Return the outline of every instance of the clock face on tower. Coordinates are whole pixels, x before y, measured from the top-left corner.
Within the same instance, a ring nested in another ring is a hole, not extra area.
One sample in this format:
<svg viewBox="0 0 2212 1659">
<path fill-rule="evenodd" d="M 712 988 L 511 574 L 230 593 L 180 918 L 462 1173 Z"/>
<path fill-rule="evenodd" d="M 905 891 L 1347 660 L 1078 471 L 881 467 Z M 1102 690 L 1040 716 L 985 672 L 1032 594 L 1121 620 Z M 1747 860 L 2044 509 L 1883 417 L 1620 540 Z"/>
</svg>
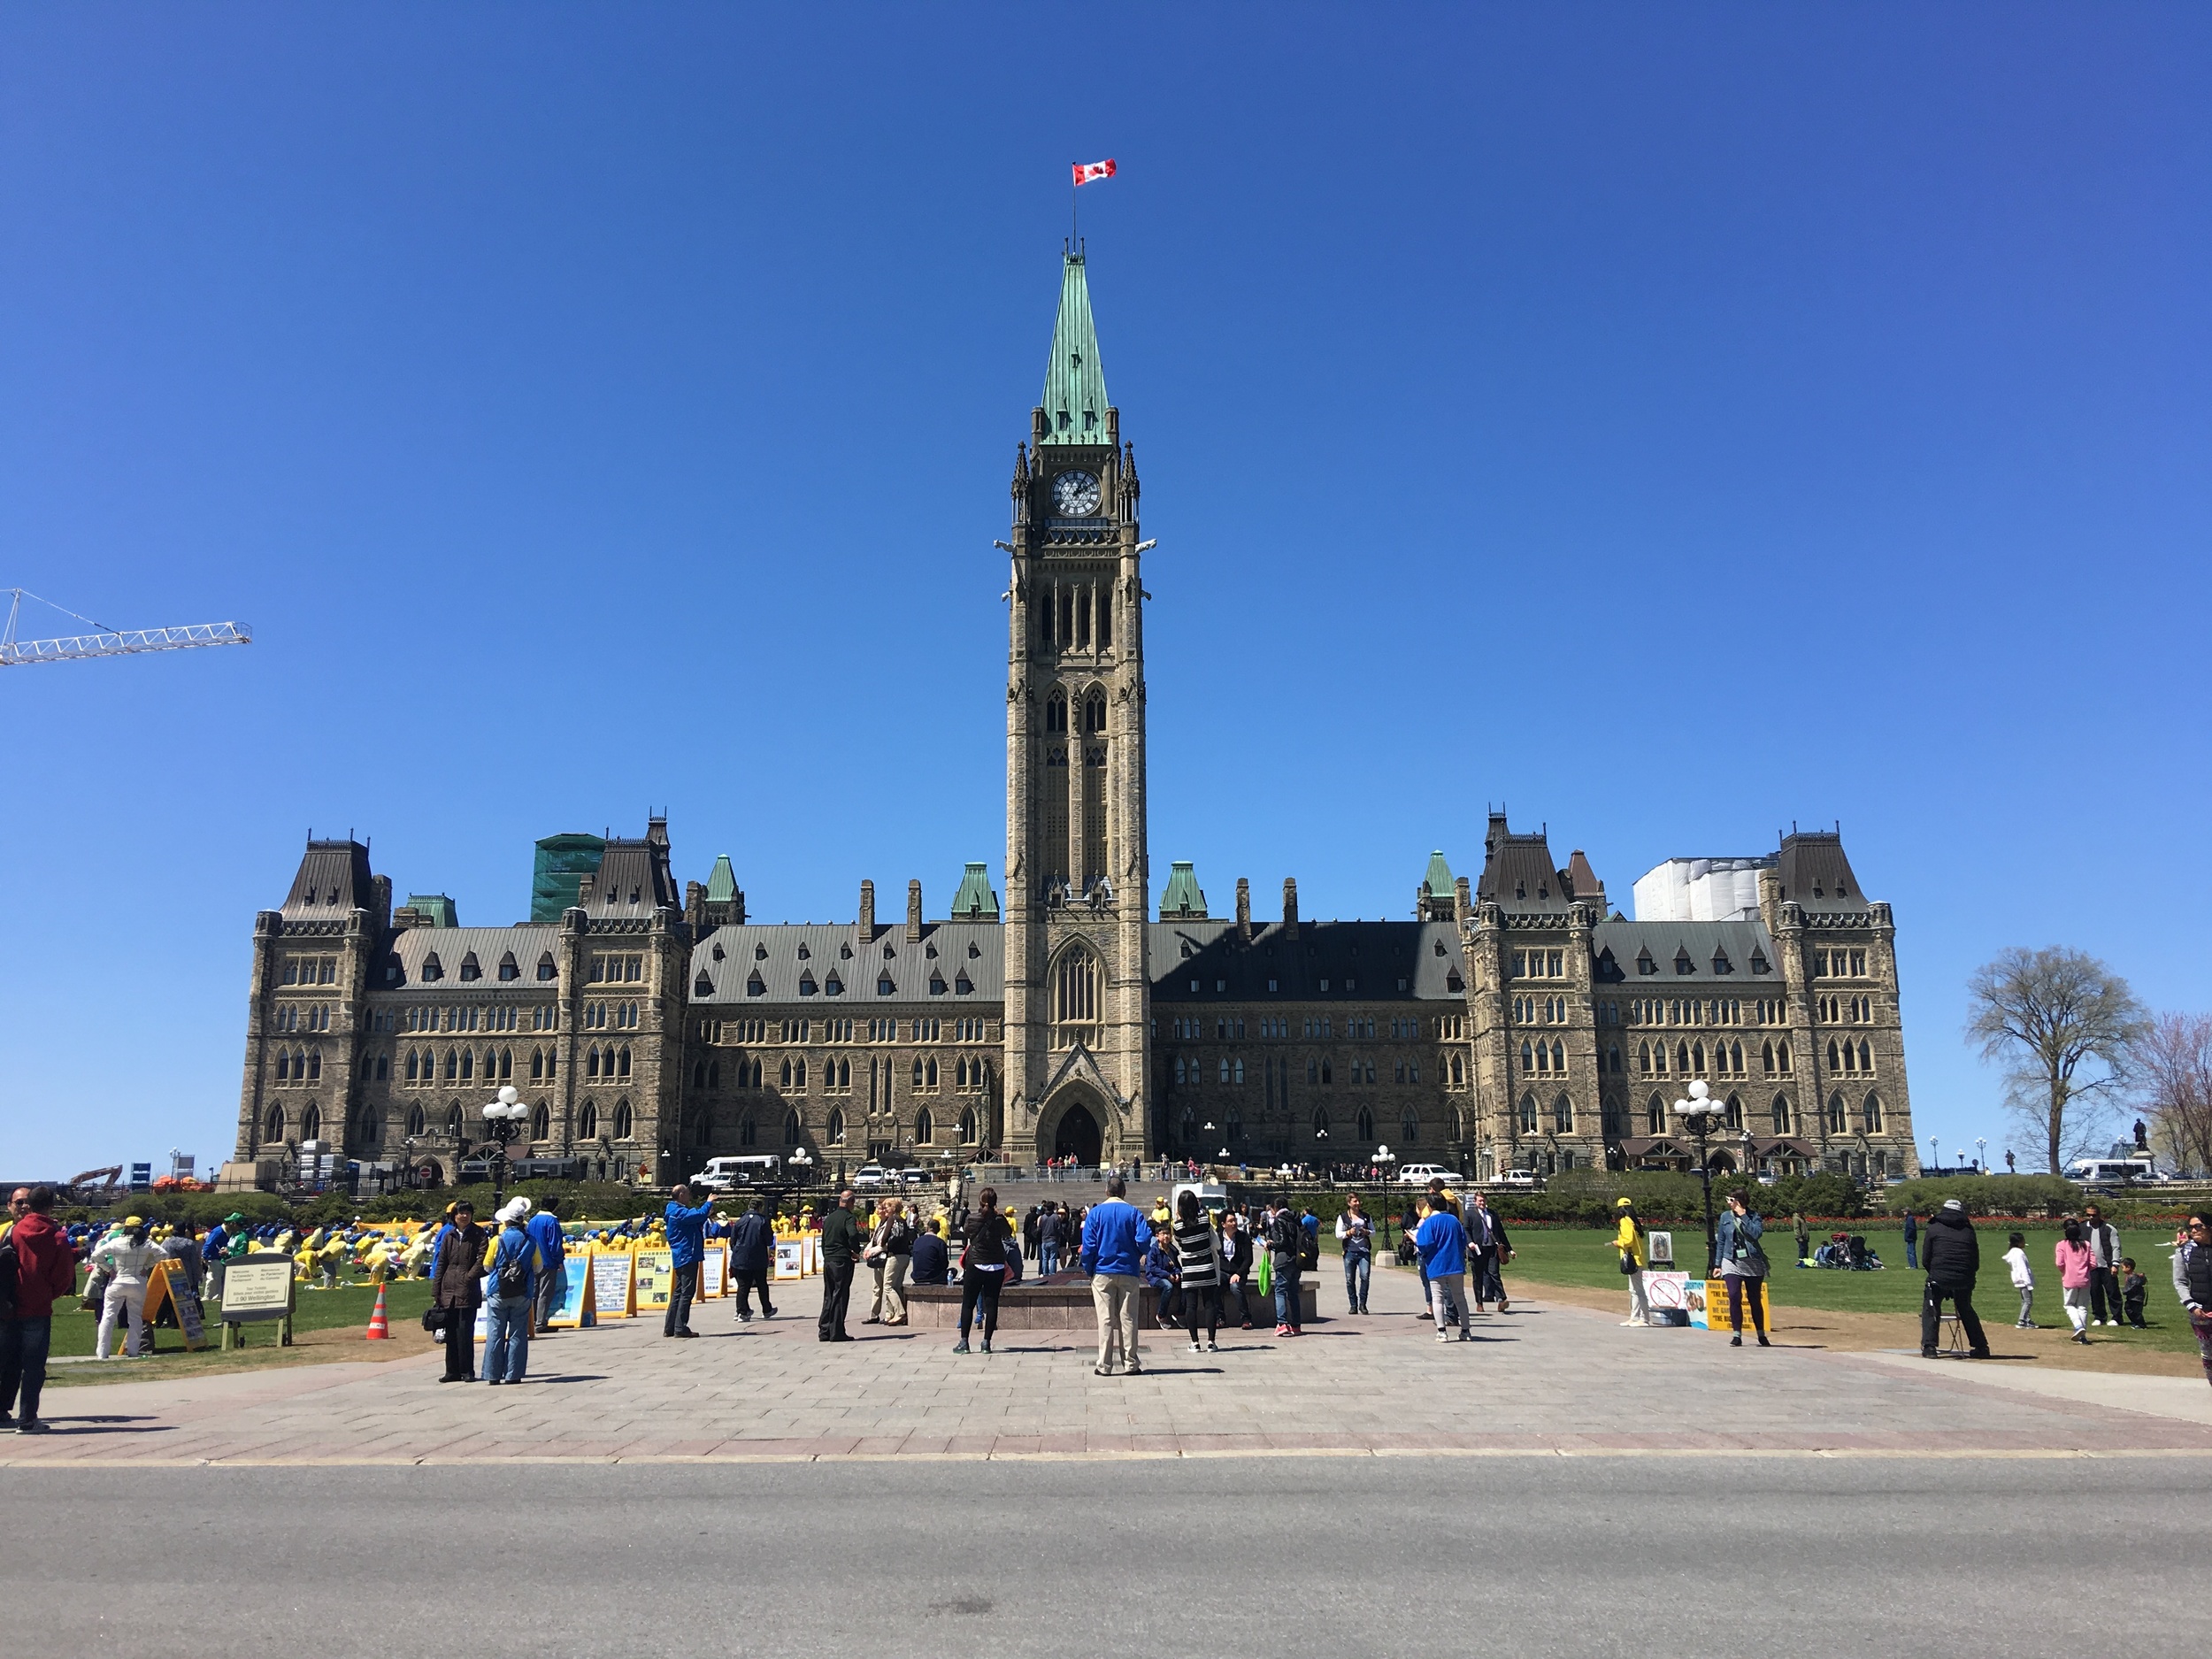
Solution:
<svg viewBox="0 0 2212 1659">
<path fill-rule="evenodd" d="M 1057 474 L 1052 480 L 1052 494 L 1055 508 L 1061 516 L 1079 518 L 1091 517 L 1097 513 L 1101 501 L 1100 481 L 1094 474 L 1081 471 L 1067 471 Z"/>
</svg>

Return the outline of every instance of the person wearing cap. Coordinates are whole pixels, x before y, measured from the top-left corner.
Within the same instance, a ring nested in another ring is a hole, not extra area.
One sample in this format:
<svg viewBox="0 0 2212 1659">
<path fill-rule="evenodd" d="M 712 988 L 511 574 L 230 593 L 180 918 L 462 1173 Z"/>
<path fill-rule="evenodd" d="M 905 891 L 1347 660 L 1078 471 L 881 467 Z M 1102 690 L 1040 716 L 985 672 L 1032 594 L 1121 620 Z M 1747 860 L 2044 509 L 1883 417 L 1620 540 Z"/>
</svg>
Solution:
<svg viewBox="0 0 2212 1659">
<path fill-rule="evenodd" d="M 1922 1309 L 1922 1356 L 1935 1358 L 1941 1304 L 1946 1298 L 1951 1300 L 1969 1344 L 1970 1358 L 1990 1358 L 1987 1342 L 1971 1300 L 1979 1265 L 1978 1242 L 1962 1202 L 1950 1198 L 1931 1217 L 1924 1231 L 1919 1255 L 1926 1274 Z"/>
<path fill-rule="evenodd" d="M 430 1271 L 434 1306 L 442 1312 L 447 1367 L 441 1381 L 465 1383 L 476 1380 L 472 1364 L 474 1315 L 482 1300 L 481 1278 L 487 1240 L 484 1231 L 475 1224 L 472 1202 L 458 1201 L 448 1210 L 449 1218 L 434 1249 Z"/>
<path fill-rule="evenodd" d="M 1631 1298 L 1630 1317 L 1621 1323 L 1625 1326 L 1646 1326 L 1649 1325 L 1649 1310 L 1645 1284 L 1646 1254 L 1642 1227 L 1635 1214 L 1632 1199 L 1624 1196 L 1617 1201 L 1618 1222 L 1614 1245 L 1619 1253 L 1620 1271 L 1627 1278 Z"/>
<path fill-rule="evenodd" d="M 559 1215 L 559 1199 L 549 1195 L 529 1218 L 526 1228 L 536 1249 L 538 1279 L 534 1322 L 536 1334 L 549 1333 L 551 1314 L 561 1305 L 565 1294 L 565 1242 Z"/>
<path fill-rule="evenodd" d="M 532 1201 L 517 1195 L 496 1212 L 500 1228 L 485 1270 L 489 1284 L 485 1303 L 488 1340 L 483 1362 L 483 1379 L 491 1386 L 520 1383 L 526 1375 L 532 1317 L 538 1279 L 538 1249 L 526 1227 Z"/>
<path fill-rule="evenodd" d="M 128 1333 L 125 1352 L 136 1357 L 149 1351 L 142 1310 L 153 1267 L 165 1257 L 165 1252 L 150 1240 L 148 1225 L 142 1217 L 130 1216 L 94 1250 L 90 1261 L 111 1274 L 103 1299 L 102 1313 L 96 1342 L 96 1357 L 103 1361 L 113 1356 L 110 1348 L 117 1325 L 127 1317 Z"/>
</svg>

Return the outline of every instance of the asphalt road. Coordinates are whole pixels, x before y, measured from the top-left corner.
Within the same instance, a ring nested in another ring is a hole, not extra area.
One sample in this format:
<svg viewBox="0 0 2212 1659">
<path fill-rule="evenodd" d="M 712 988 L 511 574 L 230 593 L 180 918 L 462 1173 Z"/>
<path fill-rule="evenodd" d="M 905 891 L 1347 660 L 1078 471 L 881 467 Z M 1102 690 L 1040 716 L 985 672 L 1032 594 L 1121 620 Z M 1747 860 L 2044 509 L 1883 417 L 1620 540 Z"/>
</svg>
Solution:
<svg viewBox="0 0 2212 1659">
<path fill-rule="evenodd" d="M 2201 1628 L 2184 1609 L 2206 1586 L 2202 1460 L 1282 1458 L 1179 1461 L 376 1469 L 12 1470 L 0 1588 L 12 1653 L 388 1659 L 404 1653 L 578 1659 L 602 1655 L 898 1653 L 992 1655 L 1413 1654 L 1462 1650 L 1530 1655 L 1930 1654 L 2180 1650 Z"/>
</svg>

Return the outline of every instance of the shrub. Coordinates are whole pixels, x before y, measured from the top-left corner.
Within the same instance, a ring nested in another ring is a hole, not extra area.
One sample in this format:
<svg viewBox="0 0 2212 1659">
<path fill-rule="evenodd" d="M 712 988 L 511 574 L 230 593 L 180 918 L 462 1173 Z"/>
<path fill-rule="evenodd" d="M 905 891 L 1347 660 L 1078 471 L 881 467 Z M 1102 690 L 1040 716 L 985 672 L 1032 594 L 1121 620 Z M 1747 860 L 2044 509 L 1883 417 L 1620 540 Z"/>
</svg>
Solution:
<svg viewBox="0 0 2212 1659">
<path fill-rule="evenodd" d="M 1882 1207 L 1891 1215 L 1901 1215 L 1909 1210 L 1925 1216 L 1950 1199 L 1959 1200 L 1971 1215 L 2055 1216 L 2078 1209 L 2087 1200 L 2082 1187 L 2053 1175 L 1965 1175 L 1905 1182 L 1885 1190 Z"/>
</svg>

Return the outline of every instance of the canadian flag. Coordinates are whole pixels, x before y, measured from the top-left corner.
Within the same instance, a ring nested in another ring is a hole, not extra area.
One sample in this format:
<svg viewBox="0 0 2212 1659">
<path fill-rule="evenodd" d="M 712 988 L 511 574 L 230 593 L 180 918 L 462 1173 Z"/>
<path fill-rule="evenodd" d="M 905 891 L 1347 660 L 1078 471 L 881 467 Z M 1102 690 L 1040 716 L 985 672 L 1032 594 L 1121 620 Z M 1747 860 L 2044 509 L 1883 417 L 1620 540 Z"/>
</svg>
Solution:
<svg viewBox="0 0 2212 1659">
<path fill-rule="evenodd" d="M 1087 183 L 1112 177 L 1117 173 L 1117 164 L 1111 157 L 1100 162 L 1090 164 L 1072 164 L 1073 184 L 1078 187 Z"/>
</svg>

